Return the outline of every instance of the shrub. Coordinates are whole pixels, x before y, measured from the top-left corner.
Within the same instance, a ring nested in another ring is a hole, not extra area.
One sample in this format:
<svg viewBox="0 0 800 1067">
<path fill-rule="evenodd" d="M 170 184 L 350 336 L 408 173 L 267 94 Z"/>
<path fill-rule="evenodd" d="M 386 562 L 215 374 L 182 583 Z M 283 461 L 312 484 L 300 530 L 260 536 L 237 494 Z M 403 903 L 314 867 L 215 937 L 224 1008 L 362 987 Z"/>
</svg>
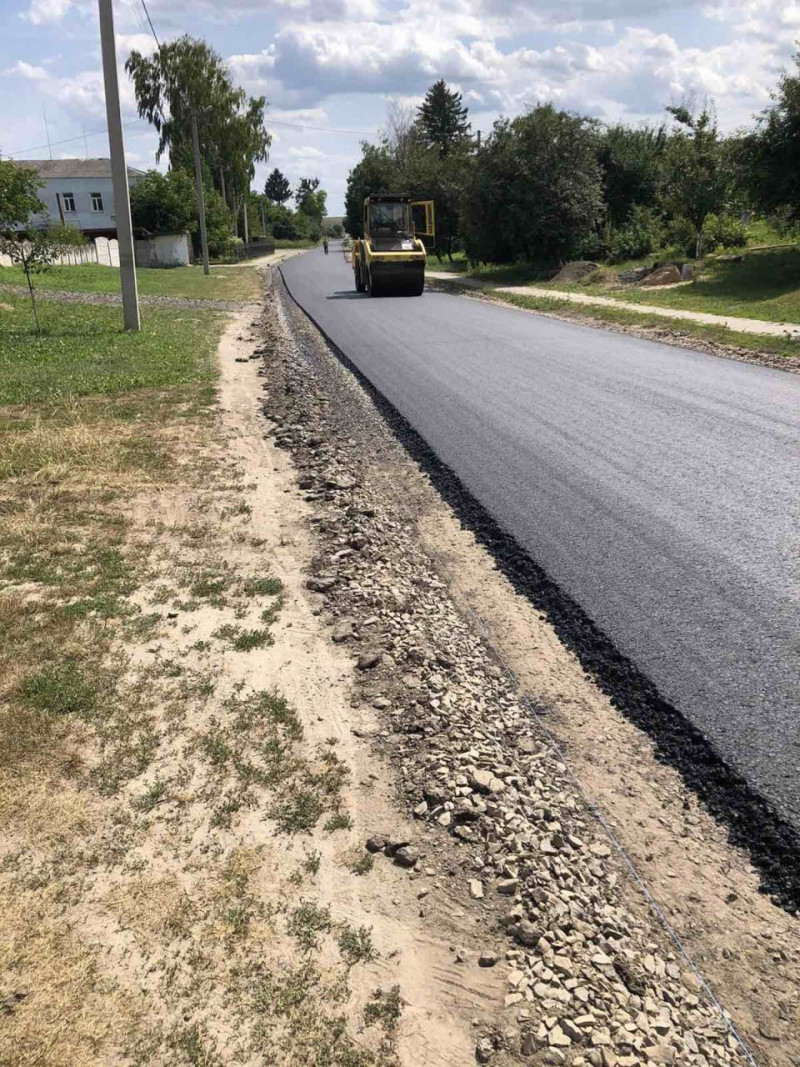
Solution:
<svg viewBox="0 0 800 1067">
<path fill-rule="evenodd" d="M 703 243 L 705 251 L 712 251 L 717 248 L 733 248 L 746 246 L 747 240 L 747 228 L 738 217 L 723 214 L 719 216 L 713 214 L 708 216 L 703 227 Z"/>
<path fill-rule="evenodd" d="M 184 171 L 174 169 L 163 175 L 156 170 L 150 170 L 131 185 L 130 198 L 132 221 L 134 227 L 152 234 L 163 234 L 195 230 L 197 226 L 194 184 L 192 177 Z"/>
<path fill-rule="evenodd" d="M 661 221 L 651 209 L 635 204 L 631 210 L 627 221 L 623 226 L 611 230 L 608 245 L 608 257 L 613 262 L 617 262 L 644 257 L 657 250 L 663 244 L 664 230 Z"/>
</svg>

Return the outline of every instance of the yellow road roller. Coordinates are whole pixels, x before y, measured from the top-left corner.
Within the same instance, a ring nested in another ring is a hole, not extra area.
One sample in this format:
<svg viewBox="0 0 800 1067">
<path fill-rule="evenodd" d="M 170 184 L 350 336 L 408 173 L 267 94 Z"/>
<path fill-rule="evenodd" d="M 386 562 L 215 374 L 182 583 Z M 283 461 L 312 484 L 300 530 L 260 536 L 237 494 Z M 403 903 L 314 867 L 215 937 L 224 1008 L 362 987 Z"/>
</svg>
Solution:
<svg viewBox="0 0 800 1067">
<path fill-rule="evenodd" d="M 434 201 L 413 201 L 407 196 L 383 193 L 369 195 L 364 202 L 364 237 L 354 240 L 352 256 L 355 285 L 357 292 L 369 292 L 372 297 L 398 295 L 419 296 L 423 293 L 426 256 L 426 245 L 432 247 L 435 237 Z"/>
</svg>

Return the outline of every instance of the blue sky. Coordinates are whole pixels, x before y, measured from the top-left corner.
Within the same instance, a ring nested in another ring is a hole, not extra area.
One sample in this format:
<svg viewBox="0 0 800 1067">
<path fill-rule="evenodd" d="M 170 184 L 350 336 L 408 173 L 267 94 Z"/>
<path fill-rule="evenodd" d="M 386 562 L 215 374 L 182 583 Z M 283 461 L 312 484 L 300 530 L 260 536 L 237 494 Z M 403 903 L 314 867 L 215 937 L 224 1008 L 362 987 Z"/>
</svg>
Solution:
<svg viewBox="0 0 800 1067">
<path fill-rule="evenodd" d="M 800 4 L 779 0 L 710 0 L 706 3 L 651 0 L 269 0 L 146 0 L 157 32 L 163 40 L 186 32 L 204 38 L 228 60 L 236 80 L 253 95 L 266 95 L 273 142 L 269 163 L 260 167 L 253 187 L 262 187 L 267 171 L 277 165 L 295 182 L 302 176 L 318 176 L 329 193 L 329 213 L 340 214 L 347 173 L 359 156 L 359 141 L 377 137 L 391 103 L 416 106 L 428 85 L 441 76 L 462 91 L 475 129 L 488 130 L 498 114 L 514 115 L 542 99 L 607 120 L 639 121 L 662 118 L 664 105 L 687 98 L 715 100 L 721 126 L 729 130 L 750 122 L 768 103 L 781 69 L 788 65 L 800 34 Z M 0 45 L 0 152 L 21 157 L 46 158 L 45 110 L 55 157 L 108 155 L 99 52 L 96 0 L 0 0 L 4 32 Z M 123 71 L 121 75 L 128 155 L 132 164 L 144 168 L 154 165 L 155 138 L 145 122 L 138 121 L 132 92 Z M 120 65 L 131 48 L 152 49 L 140 0 L 115 0 Z"/>
</svg>

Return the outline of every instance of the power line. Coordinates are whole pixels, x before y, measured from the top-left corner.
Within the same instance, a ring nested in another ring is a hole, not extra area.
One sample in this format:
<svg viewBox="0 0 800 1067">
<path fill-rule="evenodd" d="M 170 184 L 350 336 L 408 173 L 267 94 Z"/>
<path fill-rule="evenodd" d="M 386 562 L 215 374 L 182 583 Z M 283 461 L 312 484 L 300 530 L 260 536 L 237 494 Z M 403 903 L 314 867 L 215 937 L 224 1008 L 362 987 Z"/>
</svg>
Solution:
<svg viewBox="0 0 800 1067">
<path fill-rule="evenodd" d="M 28 153 L 54 146 L 75 142 L 90 137 L 99 136 L 108 133 L 108 128 L 87 133 L 85 132 L 80 135 L 45 144 L 30 147 L 9 153 L 10 157 L 22 156 Z M 124 124 L 124 129 L 146 120 L 141 118 L 137 118 Z"/>
<path fill-rule="evenodd" d="M 160 51 L 161 46 L 153 25 L 146 3 L 146 0 L 141 0 L 141 4 L 145 14 L 152 34 L 158 48 Z"/>
<path fill-rule="evenodd" d="M 267 123 L 274 126 L 276 125 L 295 129 L 308 130 L 319 133 L 339 133 L 348 134 L 371 135 L 377 131 L 374 128 L 369 130 L 359 129 L 348 129 L 325 127 L 319 127 L 305 124 L 293 123 L 268 118 Z"/>
</svg>

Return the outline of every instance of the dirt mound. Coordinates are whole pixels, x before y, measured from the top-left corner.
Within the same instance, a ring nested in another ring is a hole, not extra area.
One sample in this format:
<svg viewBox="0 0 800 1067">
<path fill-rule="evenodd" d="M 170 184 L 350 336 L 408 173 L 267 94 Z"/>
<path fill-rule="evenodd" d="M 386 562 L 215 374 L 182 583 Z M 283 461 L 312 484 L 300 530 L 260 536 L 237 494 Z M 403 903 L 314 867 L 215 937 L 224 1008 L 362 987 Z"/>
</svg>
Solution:
<svg viewBox="0 0 800 1067">
<path fill-rule="evenodd" d="M 680 270 L 675 264 L 666 264 L 656 268 L 640 281 L 639 285 L 646 287 L 662 286 L 680 283 L 682 279 Z"/>
<path fill-rule="evenodd" d="M 575 261 L 565 264 L 554 278 L 554 282 L 576 284 L 582 282 L 590 275 L 599 269 L 599 265 L 591 261 Z"/>
</svg>

